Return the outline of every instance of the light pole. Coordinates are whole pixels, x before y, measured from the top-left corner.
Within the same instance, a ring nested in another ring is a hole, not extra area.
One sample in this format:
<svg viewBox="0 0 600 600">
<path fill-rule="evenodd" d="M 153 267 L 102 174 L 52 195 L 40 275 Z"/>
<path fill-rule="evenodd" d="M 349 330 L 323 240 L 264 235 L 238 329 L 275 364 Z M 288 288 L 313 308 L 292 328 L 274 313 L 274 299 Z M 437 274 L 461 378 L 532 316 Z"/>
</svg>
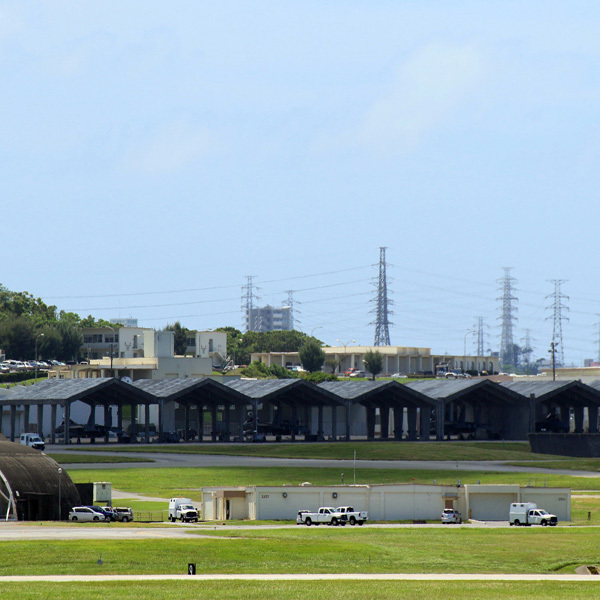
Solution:
<svg viewBox="0 0 600 600">
<path fill-rule="evenodd" d="M 38 360 L 38 340 L 40 337 L 44 337 L 45 333 L 41 333 L 35 337 L 35 370 L 34 383 L 37 383 Z"/>
<path fill-rule="evenodd" d="M 345 343 L 341 342 L 339 339 L 335 341 L 343 345 L 344 349 L 344 367 L 345 369 L 346 351 L 346 347 L 351 343 L 356 343 L 356 341 L 354 340 L 349 341 Z"/>
<path fill-rule="evenodd" d="M 59 499 L 58 506 L 58 520 L 61 521 L 62 519 L 61 504 L 62 500 L 61 495 L 61 483 L 63 469 L 60 466 L 58 469 L 58 501 Z"/>
<path fill-rule="evenodd" d="M 548 352 L 552 354 L 552 365 L 553 381 L 557 380 L 556 379 L 556 363 L 555 359 L 557 350 L 558 343 L 552 341 L 550 345 L 551 347 L 549 351 Z"/>
<path fill-rule="evenodd" d="M 113 367 L 113 348 L 115 337 L 115 332 L 113 327 L 108 326 L 106 327 L 112 331 L 112 336 L 110 346 L 110 376 L 114 378 Z"/>
<path fill-rule="evenodd" d="M 464 338 L 464 345 L 463 364 L 463 374 L 465 373 L 466 355 L 466 339 L 469 334 L 477 333 L 473 330 L 470 330 L 465 333 Z"/>
</svg>

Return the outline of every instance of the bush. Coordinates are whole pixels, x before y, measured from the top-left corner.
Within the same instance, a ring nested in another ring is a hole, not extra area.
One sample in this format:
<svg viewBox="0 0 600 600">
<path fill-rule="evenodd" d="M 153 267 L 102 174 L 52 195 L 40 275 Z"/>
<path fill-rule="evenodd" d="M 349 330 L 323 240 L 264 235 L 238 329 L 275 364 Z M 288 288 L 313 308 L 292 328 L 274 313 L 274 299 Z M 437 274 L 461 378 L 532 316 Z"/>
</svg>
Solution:
<svg viewBox="0 0 600 600">
<path fill-rule="evenodd" d="M 0 374 L 0 384 L 7 383 L 14 383 L 34 379 L 36 373 L 32 371 L 23 371 L 21 372 L 16 372 L 12 373 Z M 40 373 L 38 370 L 38 379 L 45 377 L 40 377 Z"/>
<path fill-rule="evenodd" d="M 310 373 L 302 373 L 301 378 L 305 380 L 315 384 L 319 384 L 328 381 L 338 381 L 337 376 L 326 373 L 321 371 Z"/>
</svg>

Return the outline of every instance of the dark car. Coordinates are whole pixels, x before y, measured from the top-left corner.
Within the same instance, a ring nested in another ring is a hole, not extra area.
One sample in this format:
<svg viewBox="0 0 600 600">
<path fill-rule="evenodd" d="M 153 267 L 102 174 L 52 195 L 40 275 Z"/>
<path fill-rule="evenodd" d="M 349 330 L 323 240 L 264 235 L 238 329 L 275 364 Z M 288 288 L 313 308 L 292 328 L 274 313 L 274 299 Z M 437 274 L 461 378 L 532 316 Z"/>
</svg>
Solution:
<svg viewBox="0 0 600 600">
<path fill-rule="evenodd" d="M 88 506 L 95 511 L 104 515 L 106 521 L 112 521 L 116 520 L 114 517 L 114 513 L 110 507 L 102 507 L 94 505 L 95 506 Z"/>
</svg>

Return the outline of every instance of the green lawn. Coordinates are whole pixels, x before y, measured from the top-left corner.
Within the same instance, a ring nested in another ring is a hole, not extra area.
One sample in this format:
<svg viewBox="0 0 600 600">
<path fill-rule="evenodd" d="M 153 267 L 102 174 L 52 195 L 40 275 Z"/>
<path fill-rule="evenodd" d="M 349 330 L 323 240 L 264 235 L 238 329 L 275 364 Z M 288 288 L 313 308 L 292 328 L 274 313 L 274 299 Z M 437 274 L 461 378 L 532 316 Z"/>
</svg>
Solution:
<svg viewBox="0 0 600 600">
<path fill-rule="evenodd" d="M 470 528 L 364 528 L 295 527 L 286 529 L 206 530 L 188 539 L 87 540 L 67 541 L 3 542 L 3 556 L 0 565 L 0 575 L 39 574 L 161 574 L 184 573 L 187 563 L 197 563 L 204 573 L 463 573 L 573 573 L 576 567 L 583 564 L 600 564 L 597 528 L 500 528 L 496 529 Z M 30 555 L 35 547 L 35 561 Z"/>
<path fill-rule="evenodd" d="M 190 577 L 190 581 L 94 583 L 2 583 L 2 590 L 6 595 L 24 600 L 50 599 L 55 600 L 71 600 L 76 597 L 88 600 L 197 600 L 203 598 L 214 600 L 298 600 L 364 600 L 370 598 L 381 600 L 429 600 L 441 598 L 454 598 L 462 600 L 529 600 L 533 598 L 552 598 L 558 600 L 590 600 L 598 597 L 598 587 L 596 583 L 480 582 L 361 582 L 357 581 L 313 582 L 284 582 L 272 581 L 262 582 L 232 581 L 200 582 Z"/>
<path fill-rule="evenodd" d="M 125 452 L 194 454 L 207 454 L 285 458 L 343 459 L 353 460 L 355 451 L 357 459 L 368 460 L 408 460 L 435 461 L 440 460 L 451 461 L 462 460 L 537 461 L 565 459 L 559 456 L 532 454 L 528 442 L 371 442 L 306 443 L 230 444 L 186 443 L 171 445 L 137 445 L 114 447 L 106 446 L 86 447 L 86 451 L 102 451 Z"/>
<path fill-rule="evenodd" d="M 164 498 L 181 495 L 200 501 L 202 486 L 250 486 L 254 485 L 275 486 L 286 484 L 296 485 L 308 481 L 315 485 L 332 485 L 341 484 L 342 470 L 333 468 L 245 467 L 184 467 L 147 470 L 143 468 L 113 469 L 79 469 L 69 468 L 69 474 L 76 483 L 100 481 L 110 481 L 115 489 Z M 555 487 L 568 487 L 572 489 L 600 490 L 600 478 L 577 477 L 555 474 L 504 473 L 480 471 L 462 471 L 451 468 L 439 471 L 435 470 L 360 469 L 356 470 L 356 484 L 394 483 L 415 483 L 462 484 L 512 484 Z M 344 469 L 344 480 L 346 484 L 355 482 L 353 469 Z"/>
</svg>

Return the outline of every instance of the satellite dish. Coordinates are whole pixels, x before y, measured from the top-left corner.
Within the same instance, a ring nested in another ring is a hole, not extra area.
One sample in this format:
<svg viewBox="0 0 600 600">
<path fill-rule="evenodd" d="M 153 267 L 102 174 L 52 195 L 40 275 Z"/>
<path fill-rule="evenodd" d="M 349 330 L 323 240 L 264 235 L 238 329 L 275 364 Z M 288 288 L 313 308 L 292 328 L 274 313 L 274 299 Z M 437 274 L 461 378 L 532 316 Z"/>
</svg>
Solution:
<svg viewBox="0 0 600 600">
<path fill-rule="evenodd" d="M 119 379 L 124 382 L 129 384 L 133 383 L 132 378 L 128 376 L 124 376 Z"/>
</svg>

